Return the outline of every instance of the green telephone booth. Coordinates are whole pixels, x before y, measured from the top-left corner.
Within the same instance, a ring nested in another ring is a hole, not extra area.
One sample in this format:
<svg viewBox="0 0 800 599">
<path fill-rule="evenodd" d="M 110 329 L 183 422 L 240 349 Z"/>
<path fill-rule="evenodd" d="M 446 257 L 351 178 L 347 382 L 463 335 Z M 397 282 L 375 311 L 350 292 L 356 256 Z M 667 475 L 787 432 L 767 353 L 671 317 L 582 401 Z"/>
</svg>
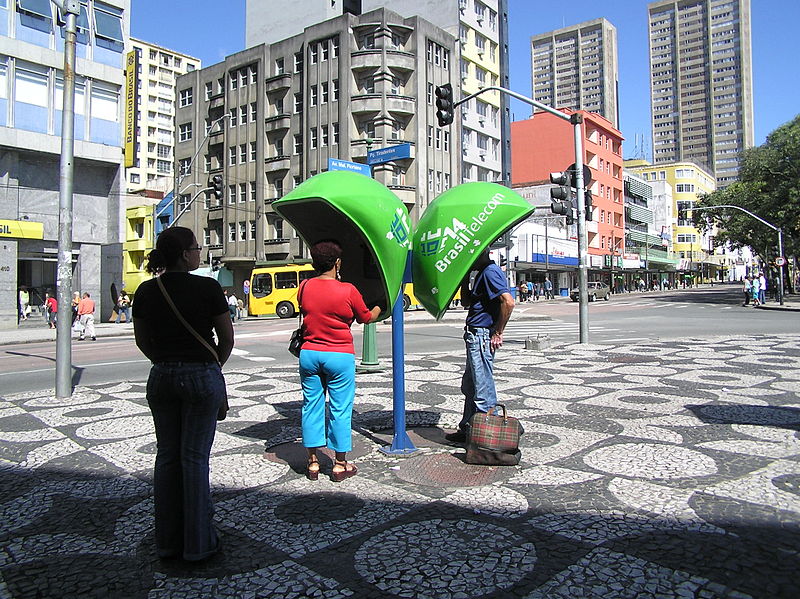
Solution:
<svg viewBox="0 0 800 599">
<path fill-rule="evenodd" d="M 463 280 L 480 254 L 487 249 L 497 238 L 533 213 L 535 208 L 513 190 L 495 183 L 483 182 L 473 182 L 459 185 L 443 193 L 429 204 L 419 221 L 413 239 L 412 268 L 415 294 L 424 308 L 438 320 L 443 316 Z"/>
<path fill-rule="evenodd" d="M 273 203 L 275 211 L 287 220 L 309 246 L 321 240 L 332 239 L 339 242 L 343 250 L 341 273 L 342 280 L 353 284 L 359 289 L 368 307 L 379 305 L 383 307 L 380 319 L 384 319 L 391 315 L 392 306 L 399 294 L 408 252 L 411 244 L 409 214 L 400 199 L 383 185 L 361 174 L 345 171 L 328 171 L 310 178 L 289 193 Z"/>
</svg>

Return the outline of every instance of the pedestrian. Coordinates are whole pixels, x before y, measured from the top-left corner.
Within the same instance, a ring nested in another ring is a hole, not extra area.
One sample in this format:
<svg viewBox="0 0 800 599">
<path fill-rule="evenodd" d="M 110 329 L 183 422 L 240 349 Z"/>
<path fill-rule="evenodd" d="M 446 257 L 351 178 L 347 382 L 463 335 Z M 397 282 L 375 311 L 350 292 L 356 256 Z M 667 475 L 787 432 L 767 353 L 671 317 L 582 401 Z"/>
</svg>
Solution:
<svg viewBox="0 0 800 599">
<path fill-rule="evenodd" d="M 765 304 L 766 296 L 767 284 L 767 280 L 763 271 L 759 275 L 759 301 L 761 305 Z"/>
<path fill-rule="evenodd" d="M 224 417 L 227 406 L 226 388 L 221 368 L 229 358 L 234 345 L 234 335 L 226 300 L 218 282 L 212 278 L 189 274 L 201 264 L 200 248 L 192 231 L 183 227 L 170 227 L 158 236 L 155 249 L 149 254 L 146 270 L 159 276 L 142 283 L 136 291 L 133 304 L 133 322 L 136 344 L 152 364 L 147 385 L 147 401 L 152 414 L 157 442 L 153 484 L 154 490 L 155 540 L 157 555 L 161 558 L 181 558 L 193 562 L 208 558 L 219 550 L 220 542 L 213 524 L 213 510 L 209 480 L 209 460 L 218 418 Z"/>
<path fill-rule="evenodd" d="M 496 351 L 503 345 L 503 333 L 514 307 L 514 301 L 506 282 L 504 273 L 489 257 L 489 251 L 484 251 L 472 267 L 479 271 L 470 290 L 469 275 L 463 280 L 461 288 L 462 300 L 469 309 L 465 324 L 464 337 L 466 348 L 466 363 L 461 385 L 461 390 L 465 398 L 462 418 L 455 432 L 445 435 L 446 439 L 455 443 L 462 443 L 466 441 L 469 422 L 472 416 L 477 412 L 487 413 L 493 410 L 497 403 L 497 397 L 493 373 L 493 363 Z"/>
<path fill-rule="evenodd" d="M 527 292 L 526 296 L 529 301 L 534 295 L 534 291 L 535 287 L 534 283 L 530 280 L 528 280 L 527 283 Z M 538 295 L 537 297 L 534 299 L 538 299 Z"/>
<path fill-rule="evenodd" d="M 122 314 L 124 314 L 126 323 L 131 323 L 131 302 L 129 297 L 125 290 L 123 289 L 120 294 L 117 301 L 117 317 L 115 323 L 119 325 Z"/>
<path fill-rule="evenodd" d="M 298 300 L 303 318 L 304 339 L 299 357 L 299 370 L 303 395 L 301 422 L 303 445 L 307 451 L 308 461 L 306 475 L 309 480 L 317 480 L 320 470 L 317 449 L 327 447 L 335 452 L 335 460 L 330 478 L 336 483 L 357 474 L 357 467 L 347 461 L 347 454 L 352 448 L 351 418 L 355 394 L 355 352 L 350 328 L 354 320 L 364 324 L 375 321 L 382 311 L 378 305 L 368 309 L 359 291 L 352 284 L 341 282 L 339 273 L 342 263 L 342 248 L 336 241 L 320 241 L 311 247 L 312 266 L 319 275 L 303 282 L 298 289 Z"/>
<path fill-rule="evenodd" d="M 750 276 L 746 276 L 743 281 L 744 302 L 741 306 L 749 306 L 751 297 L 752 282 Z"/>
<path fill-rule="evenodd" d="M 544 280 L 544 287 L 545 299 L 554 299 L 552 283 L 547 275 Z"/>
<path fill-rule="evenodd" d="M 541 295 L 542 289 L 542 285 L 538 282 L 536 282 L 533 287 L 534 301 L 538 301 Z"/>
<path fill-rule="evenodd" d="M 238 300 L 235 295 L 235 294 L 232 290 L 227 296 L 228 303 L 230 316 L 232 322 L 235 322 L 238 309 Z"/>
<path fill-rule="evenodd" d="M 87 334 L 90 336 L 92 341 L 96 341 L 95 327 L 94 324 L 95 302 L 91 298 L 89 293 L 85 292 L 78 305 L 78 315 L 82 329 L 78 340 L 82 342 Z"/>
<path fill-rule="evenodd" d="M 45 302 L 45 313 L 47 318 L 48 328 L 52 329 L 56 329 L 58 306 L 57 299 L 53 295 L 51 290 L 47 290 Z"/>
<path fill-rule="evenodd" d="M 18 298 L 19 320 L 22 321 L 27 320 L 31 312 L 30 303 L 30 295 L 26 286 L 22 285 L 19 289 Z"/>
<path fill-rule="evenodd" d="M 78 306 L 80 302 L 80 293 L 76 290 L 73 294 L 71 302 L 72 318 L 72 323 L 73 327 L 78 317 Z"/>
<path fill-rule="evenodd" d="M 237 304 L 237 320 L 241 320 L 242 316 L 244 313 L 244 303 L 242 299 L 238 299 Z"/>
<path fill-rule="evenodd" d="M 757 307 L 761 305 L 760 298 L 760 278 L 756 275 L 754 275 L 751 282 L 751 286 L 752 306 Z"/>
</svg>

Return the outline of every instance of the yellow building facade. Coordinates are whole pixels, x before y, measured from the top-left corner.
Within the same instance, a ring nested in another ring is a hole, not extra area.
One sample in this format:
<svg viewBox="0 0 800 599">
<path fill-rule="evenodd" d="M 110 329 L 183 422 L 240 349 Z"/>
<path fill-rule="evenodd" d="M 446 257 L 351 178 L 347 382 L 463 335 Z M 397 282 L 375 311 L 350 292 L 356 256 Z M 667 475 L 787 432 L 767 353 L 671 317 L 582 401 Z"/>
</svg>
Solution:
<svg viewBox="0 0 800 599">
<path fill-rule="evenodd" d="M 123 244 L 123 287 L 131 296 L 141 283 L 152 276 L 144 271 L 145 258 L 153 247 L 154 232 L 153 227 L 153 205 L 149 204 L 143 205 L 130 206 L 126 209 L 125 230 L 125 240 Z"/>
<path fill-rule="evenodd" d="M 713 174 L 690 161 L 666 163 L 654 165 L 645 160 L 625 160 L 625 168 L 638 175 L 648 182 L 664 181 L 671 186 L 673 199 L 672 214 L 672 237 L 674 254 L 679 260 L 678 269 L 684 271 L 697 271 L 705 278 L 716 277 L 716 272 L 721 264 L 722 257 L 715 254 L 713 247 L 713 231 L 704 233 L 694 227 L 690 218 L 680 218 L 682 211 L 691 211 L 697 203 L 700 195 L 710 193 L 716 190 L 716 183 Z"/>
</svg>

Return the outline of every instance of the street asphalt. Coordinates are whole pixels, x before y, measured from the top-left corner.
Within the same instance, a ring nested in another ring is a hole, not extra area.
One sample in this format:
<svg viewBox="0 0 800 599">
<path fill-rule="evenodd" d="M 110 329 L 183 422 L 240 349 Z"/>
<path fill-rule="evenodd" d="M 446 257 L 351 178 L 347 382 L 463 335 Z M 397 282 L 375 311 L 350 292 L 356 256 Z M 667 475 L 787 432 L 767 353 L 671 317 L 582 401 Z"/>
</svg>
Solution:
<svg viewBox="0 0 800 599">
<path fill-rule="evenodd" d="M 70 399 L 56 399 L 50 391 L 4 396 L 0 406 L 0 598 L 135 598 L 168 599 L 208 597 L 341 598 L 638 598 L 797 597 L 800 577 L 800 335 L 682 339 L 638 344 L 560 345 L 541 351 L 499 351 L 496 374 L 500 399 L 524 425 L 521 465 L 512 468 L 465 465 L 463 449 L 446 443 L 443 435 L 457 424 L 463 402 L 459 390 L 462 351 L 406 356 L 406 419 L 414 451 L 400 458 L 382 451 L 393 443 L 392 373 L 358 374 L 352 457 L 360 474 L 339 484 L 329 481 L 330 457 L 323 460 L 320 481 L 304 478 L 304 452 L 299 442 L 301 394 L 295 364 L 226 371 L 231 412 L 219 425 L 211 460 L 216 519 L 224 549 L 202 565 L 159 560 L 154 553 L 151 479 L 155 442 L 143 381 L 79 388 Z"/>
</svg>

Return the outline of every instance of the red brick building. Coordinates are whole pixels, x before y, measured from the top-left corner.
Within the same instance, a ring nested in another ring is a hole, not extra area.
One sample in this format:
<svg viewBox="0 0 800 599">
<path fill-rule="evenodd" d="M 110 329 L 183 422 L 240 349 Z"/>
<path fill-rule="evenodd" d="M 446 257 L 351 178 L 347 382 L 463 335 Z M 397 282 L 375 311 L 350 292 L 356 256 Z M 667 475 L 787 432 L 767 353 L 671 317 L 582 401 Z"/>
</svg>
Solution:
<svg viewBox="0 0 800 599">
<path fill-rule="evenodd" d="M 584 163 L 591 168 L 593 180 L 590 188 L 594 198 L 593 221 L 587 221 L 588 250 L 590 255 L 599 256 L 613 254 L 621 256 L 624 250 L 624 212 L 622 134 L 607 119 L 596 113 L 580 111 L 584 118 L 582 126 L 584 150 Z M 537 112 L 533 118 L 511 123 L 512 186 L 517 187 L 549 183 L 550 172 L 563 171 L 575 162 L 573 125 L 547 112 Z M 606 266 L 603 259 L 592 259 L 590 266 L 596 268 Z M 573 110 L 561 109 L 566 114 L 573 114 Z"/>
</svg>

